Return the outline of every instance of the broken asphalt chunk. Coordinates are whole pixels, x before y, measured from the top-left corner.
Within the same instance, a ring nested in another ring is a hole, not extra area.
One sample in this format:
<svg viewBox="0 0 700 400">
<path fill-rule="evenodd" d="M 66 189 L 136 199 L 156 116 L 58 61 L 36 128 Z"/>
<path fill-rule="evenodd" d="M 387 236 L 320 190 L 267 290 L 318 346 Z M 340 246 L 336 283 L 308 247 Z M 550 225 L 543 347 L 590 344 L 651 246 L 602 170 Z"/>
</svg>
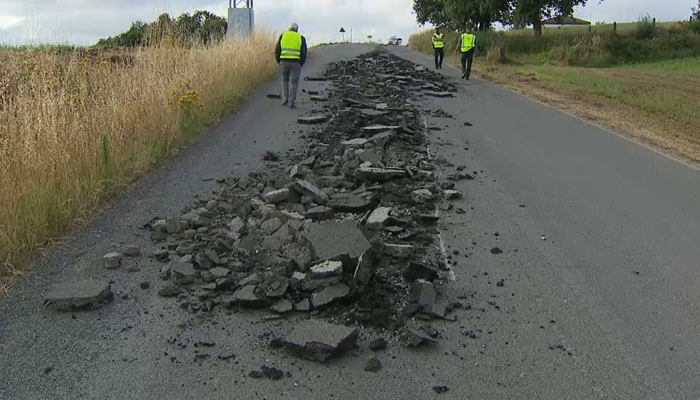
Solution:
<svg viewBox="0 0 700 400">
<path fill-rule="evenodd" d="M 169 266 L 172 282 L 177 285 L 184 285 L 189 284 L 193 282 L 196 275 L 196 271 L 191 263 L 187 263 L 177 260 L 171 262 Z"/>
<path fill-rule="evenodd" d="M 368 229 L 375 230 L 381 230 L 389 219 L 390 217 L 391 208 L 387 207 L 379 207 L 374 210 L 370 215 L 366 221 L 365 225 Z"/>
<path fill-rule="evenodd" d="M 436 224 L 439 220 L 439 216 L 435 214 L 417 214 L 416 217 L 419 221 L 430 224 Z"/>
<path fill-rule="evenodd" d="M 284 376 L 284 371 L 270 364 L 267 364 L 261 367 L 261 371 L 265 377 L 266 377 L 273 380 L 278 380 L 283 378 Z"/>
<path fill-rule="evenodd" d="M 402 178 L 407 176 L 407 172 L 403 169 L 393 168 L 382 168 L 372 167 L 370 163 L 365 163 L 360 165 L 356 172 L 357 176 L 362 179 L 372 181 L 389 181 L 395 179 Z"/>
<path fill-rule="evenodd" d="M 181 292 L 181 288 L 178 286 L 171 283 L 165 283 L 158 289 L 157 294 L 162 297 L 173 297 L 178 296 Z"/>
<path fill-rule="evenodd" d="M 303 196 L 309 196 L 312 200 L 321 205 L 325 205 L 329 200 L 327 195 L 316 186 L 308 181 L 302 180 L 296 180 L 292 185 L 293 190 Z"/>
<path fill-rule="evenodd" d="M 317 124 L 326 122 L 329 120 L 329 116 L 325 115 L 311 115 L 313 116 L 309 116 L 299 117 L 297 121 L 297 122 L 303 124 Z"/>
<path fill-rule="evenodd" d="M 369 141 L 367 139 L 361 138 L 356 138 L 354 139 L 353 139 L 341 142 L 341 145 L 346 147 L 357 148 L 361 148 L 365 146 Z"/>
<path fill-rule="evenodd" d="M 122 254 L 117 252 L 112 252 L 104 255 L 102 259 L 102 264 L 104 268 L 109 269 L 114 269 L 118 268 L 121 264 Z"/>
<path fill-rule="evenodd" d="M 369 344 L 369 348 L 373 351 L 380 351 L 386 349 L 388 344 L 387 340 L 384 338 L 379 338 L 372 340 Z"/>
<path fill-rule="evenodd" d="M 254 309 L 259 308 L 266 308 L 268 304 L 267 301 L 255 285 L 247 285 L 238 290 L 234 293 L 233 298 L 237 303 L 246 308 L 250 308 Z"/>
<path fill-rule="evenodd" d="M 390 256 L 395 258 L 404 259 L 408 258 L 412 256 L 414 250 L 414 246 L 410 245 L 392 244 L 384 244 L 382 247 L 382 254 Z"/>
<path fill-rule="evenodd" d="M 475 179 L 472 175 L 465 173 L 456 173 L 448 176 L 447 177 L 448 180 L 455 181 L 469 180 L 473 180 Z"/>
<path fill-rule="evenodd" d="M 270 311 L 274 312 L 278 314 L 285 314 L 292 311 L 294 309 L 293 305 L 290 300 L 284 299 L 280 299 L 282 300 L 279 300 L 270 307 Z"/>
<path fill-rule="evenodd" d="M 114 296 L 109 283 L 97 280 L 86 280 L 82 281 L 70 282 L 55 285 L 52 290 L 44 294 L 45 305 L 60 311 L 84 311 L 93 310 L 101 307 L 112 300 Z"/>
<path fill-rule="evenodd" d="M 437 294 L 434 287 L 432 283 L 423 279 L 419 279 L 412 283 L 412 295 L 415 303 L 421 306 L 425 309 L 430 310 L 434 306 L 436 302 Z"/>
<path fill-rule="evenodd" d="M 310 219 L 316 221 L 321 221 L 328 220 L 333 218 L 335 214 L 333 209 L 326 206 L 317 206 L 306 211 L 305 216 Z"/>
<path fill-rule="evenodd" d="M 359 329 L 343 326 L 330 324 L 326 322 L 315 320 L 307 320 L 296 325 L 288 336 L 283 339 L 282 342 L 286 349 L 296 356 L 318 362 L 324 362 L 330 358 L 339 356 L 355 347 L 359 334 Z"/>
<path fill-rule="evenodd" d="M 435 270 L 423 264 L 416 262 L 411 262 L 406 270 L 405 270 L 403 275 L 405 279 L 409 281 L 413 281 L 419 279 L 424 279 L 431 282 L 438 278 L 438 272 Z"/>
<path fill-rule="evenodd" d="M 435 344 L 439 342 L 437 340 L 420 331 L 416 329 L 405 327 L 400 337 L 400 340 L 404 346 L 409 347 L 417 347 L 425 343 Z"/>
<path fill-rule="evenodd" d="M 316 290 L 312 295 L 311 300 L 311 305 L 313 309 L 318 309 L 329 305 L 346 297 L 350 294 L 350 288 L 342 282 Z"/>
<path fill-rule="evenodd" d="M 343 263 L 339 261 L 333 261 L 329 260 L 319 264 L 311 267 L 310 271 L 312 279 L 321 279 L 342 276 L 343 270 Z"/>
<path fill-rule="evenodd" d="M 446 190 L 443 192 L 446 199 L 449 200 L 455 200 L 460 199 L 464 196 L 463 195 L 460 191 L 456 190 Z"/>
<path fill-rule="evenodd" d="M 400 128 L 400 126 L 395 126 L 375 125 L 371 125 L 373 126 L 369 126 L 362 128 L 362 131 L 369 134 L 375 134 L 390 131 L 394 131 Z"/>
<path fill-rule="evenodd" d="M 370 372 L 376 373 L 377 372 L 381 369 L 382 365 L 380 361 L 376 358 L 370 358 L 365 365 L 364 370 Z"/>
<path fill-rule="evenodd" d="M 427 96 L 443 98 L 446 97 L 453 97 L 452 93 L 450 92 L 440 92 L 430 91 L 426 91 L 425 93 Z"/>
<path fill-rule="evenodd" d="M 265 152 L 263 156 L 263 160 L 268 161 L 276 161 L 280 159 L 279 155 L 275 152 L 269 150 Z"/>
<path fill-rule="evenodd" d="M 270 191 L 263 195 L 263 199 L 264 199 L 266 203 L 274 204 L 278 204 L 288 200 L 290 193 L 289 189 L 284 188 L 278 190 Z"/>
<path fill-rule="evenodd" d="M 329 221 L 312 223 L 305 235 L 311 244 L 315 253 L 320 260 L 336 260 L 348 257 L 352 260 L 356 260 L 369 249 L 371 245 L 362 232 L 357 226 L 354 221 Z"/>
<path fill-rule="evenodd" d="M 382 148 L 386 146 L 396 135 L 396 131 L 389 131 L 385 132 L 382 132 L 375 135 L 368 139 L 368 142 L 377 147 Z"/>
<path fill-rule="evenodd" d="M 140 255 L 141 251 L 139 247 L 135 245 L 125 245 L 122 250 L 122 254 L 127 257 L 136 257 Z"/>
<path fill-rule="evenodd" d="M 327 205 L 335 211 L 340 212 L 358 213 L 366 211 L 372 207 L 372 203 L 369 201 L 352 193 L 339 193 L 332 196 Z"/>
</svg>

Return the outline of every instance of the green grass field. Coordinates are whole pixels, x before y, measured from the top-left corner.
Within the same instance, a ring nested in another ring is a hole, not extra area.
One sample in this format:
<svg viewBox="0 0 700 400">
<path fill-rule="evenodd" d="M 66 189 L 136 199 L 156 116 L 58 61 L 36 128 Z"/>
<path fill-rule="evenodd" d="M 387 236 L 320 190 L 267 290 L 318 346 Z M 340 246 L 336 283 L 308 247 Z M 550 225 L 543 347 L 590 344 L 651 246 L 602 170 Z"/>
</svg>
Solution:
<svg viewBox="0 0 700 400">
<path fill-rule="evenodd" d="M 648 70 L 684 71 L 691 72 L 700 72 L 700 56 L 695 57 L 691 57 L 658 61 L 656 62 L 627 65 L 623 67 L 627 69 Z"/>
</svg>

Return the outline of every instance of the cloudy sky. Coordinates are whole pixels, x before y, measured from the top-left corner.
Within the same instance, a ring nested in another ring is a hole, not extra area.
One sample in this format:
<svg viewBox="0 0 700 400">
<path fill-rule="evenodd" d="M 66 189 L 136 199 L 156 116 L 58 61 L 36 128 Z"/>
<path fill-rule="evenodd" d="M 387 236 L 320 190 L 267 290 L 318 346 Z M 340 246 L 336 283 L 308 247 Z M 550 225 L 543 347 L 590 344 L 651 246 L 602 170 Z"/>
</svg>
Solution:
<svg viewBox="0 0 700 400">
<path fill-rule="evenodd" d="M 164 11 L 174 15 L 199 9 L 205 9 L 226 16 L 227 0 L 0 0 L 0 43 L 11 44 L 63 43 L 78 44 L 94 44 L 99 38 L 117 34 L 127 29 L 132 21 L 139 19 L 149 21 Z M 338 30 L 343 26 L 348 32 L 352 29 L 356 40 L 372 35 L 376 39 L 384 40 L 393 35 L 407 38 L 409 34 L 419 29 L 412 14 L 410 0 L 255 0 L 256 23 L 271 30 L 280 31 L 286 28 L 291 21 L 296 21 L 309 41 L 316 43 L 340 39 Z M 633 21 L 646 14 L 653 16 L 660 20 L 686 19 L 690 14 L 690 9 L 698 0 L 605 0 L 600 6 L 597 0 L 590 0 L 589 6 L 577 10 L 576 16 L 594 21 Z"/>
</svg>

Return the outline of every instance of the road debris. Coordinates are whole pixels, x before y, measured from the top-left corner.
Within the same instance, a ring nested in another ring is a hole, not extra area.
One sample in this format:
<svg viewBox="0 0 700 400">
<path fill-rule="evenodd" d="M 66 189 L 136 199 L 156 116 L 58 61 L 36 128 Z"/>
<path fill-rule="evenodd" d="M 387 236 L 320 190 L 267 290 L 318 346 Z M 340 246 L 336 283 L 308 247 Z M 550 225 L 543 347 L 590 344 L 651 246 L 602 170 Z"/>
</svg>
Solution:
<svg viewBox="0 0 700 400">
<path fill-rule="evenodd" d="M 331 63 L 324 75 L 310 80 L 327 80 L 332 86 L 322 99 L 322 109 L 298 118 L 298 123 L 311 125 L 303 148 L 285 153 L 264 152 L 264 167 L 247 175 L 217 180 L 219 187 L 209 196 L 196 198 L 180 215 L 156 217 L 145 226 L 155 247 L 151 261 L 161 263 L 159 276 L 163 281 L 153 293 L 176 302 L 185 313 L 213 313 L 219 309 L 234 312 L 249 309 L 266 309 L 270 314 L 265 319 L 283 320 L 288 330 L 278 341 L 294 356 L 322 362 L 355 348 L 362 329 L 380 329 L 391 333 L 408 347 L 437 342 L 437 333 L 419 325 L 432 320 L 443 322 L 454 309 L 439 287 L 450 282 L 450 268 L 439 249 L 438 226 L 443 201 L 463 198 L 463 193 L 454 189 L 454 182 L 472 177 L 461 172 L 440 183 L 435 171 L 443 165 L 426 151 L 427 134 L 418 102 L 426 96 L 450 96 L 457 90 L 441 76 L 386 53 L 374 52 L 356 59 Z M 278 379 L 281 370 L 265 367 L 250 372 L 250 377 Z M 386 349 L 388 340 L 379 337 L 368 345 L 373 352 Z M 377 372 L 382 364 L 375 357 L 367 363 L 367 371 Z M 409 327 L 405 324 L 414 317 L 421 322 Z M 109 266 L 119 265 L 111 255 Z"/>
<path fill-rule="evenodd" d="M 60 311 L 85 311 L 97 309 L 112 301 L 114 297 L 110 284 L 97 280 L 84 280 L 86 281 L 68 282 L 57 285 L 50 291 L 44 294 L 45 305 Z"/>
</svg>

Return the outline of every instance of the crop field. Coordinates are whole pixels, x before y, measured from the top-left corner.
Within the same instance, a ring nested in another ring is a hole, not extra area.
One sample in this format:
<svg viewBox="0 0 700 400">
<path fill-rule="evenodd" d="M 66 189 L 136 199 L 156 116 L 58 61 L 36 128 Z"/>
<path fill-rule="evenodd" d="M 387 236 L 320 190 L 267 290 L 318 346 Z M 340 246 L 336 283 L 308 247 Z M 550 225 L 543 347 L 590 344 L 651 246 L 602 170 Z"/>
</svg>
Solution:
<svg viewBox="0 0 700 400">
<path fill-rule="evenodd" d="M 59 239 L 75 223 L 87 220 L 100 204 L 155 164 L 188 143 L 200 132 L 234 109 L 239 102 L 256 87 L 274 77 L 276 65 L 273 57 L 258 57 L 260 48 L 274 48 L 274 38 L 268 34 L 258 34 L 248 41 L 227 41 L 214 45 L 189 48 L 142 48 L 131 50 L 94 50 L 66 47 L 0 48 L 0 205 L 0 278 L 20 274 L 33 251 Z"/>
</svg>

